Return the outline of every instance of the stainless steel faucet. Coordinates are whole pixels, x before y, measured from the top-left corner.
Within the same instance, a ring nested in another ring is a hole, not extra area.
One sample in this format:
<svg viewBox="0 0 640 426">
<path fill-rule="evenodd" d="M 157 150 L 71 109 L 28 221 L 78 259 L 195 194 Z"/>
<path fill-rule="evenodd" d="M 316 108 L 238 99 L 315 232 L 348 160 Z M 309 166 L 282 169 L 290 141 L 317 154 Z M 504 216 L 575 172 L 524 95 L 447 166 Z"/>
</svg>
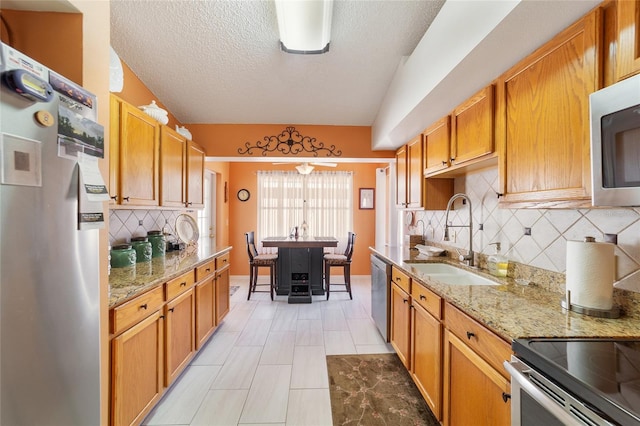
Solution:
<svg viewBox="0 0 640 426">
<path fill-rule="evenodd" d="M 452 196 L 449 201 L 446 210 L 445 219 L 444 238 L 443 236 L 444 241 L 450 241 L 449 236 L 449 228 L 454 227 L 469 227 L 469 248 L 467 256 L 460 254 L 460 261 L 467 261 L 469 266 L 474 267 L 473 235 L 472 222 L 472 204 L 470 199 L 465 193 L 459 193 Z M 459 198 L 462 198 L 466 200 L 468 204 L 469 210 L 469 225 L 449 225 L 448 218 L 449 213 L 454 201 Z"/>
</svg>

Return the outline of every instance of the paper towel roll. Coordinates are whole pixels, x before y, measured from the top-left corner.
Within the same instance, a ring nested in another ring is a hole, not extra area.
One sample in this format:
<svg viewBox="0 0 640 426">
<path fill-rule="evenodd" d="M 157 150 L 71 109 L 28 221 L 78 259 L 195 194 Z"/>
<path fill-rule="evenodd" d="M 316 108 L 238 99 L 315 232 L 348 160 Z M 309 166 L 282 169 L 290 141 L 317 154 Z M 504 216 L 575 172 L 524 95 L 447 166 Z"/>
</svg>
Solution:
<svg viewBox="0 0 640 426">
<path fill-rule="evenodd" d="M 613 286 L 615 270 L 614 259 L 614 245 L 610 243 L 567 241 L 566 276 L 566 290 L 570 291 L 570 303 L 576 305 L 587 308 L 609 310 L 613 307 Z"/>
</svg>

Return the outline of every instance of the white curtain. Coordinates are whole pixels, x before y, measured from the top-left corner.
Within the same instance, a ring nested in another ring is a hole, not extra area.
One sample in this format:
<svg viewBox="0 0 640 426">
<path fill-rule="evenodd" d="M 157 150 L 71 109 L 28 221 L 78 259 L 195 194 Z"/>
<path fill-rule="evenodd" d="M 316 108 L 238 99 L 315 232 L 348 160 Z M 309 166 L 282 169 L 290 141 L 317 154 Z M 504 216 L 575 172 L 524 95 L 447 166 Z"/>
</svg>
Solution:
<svg viewBox="0 0 640 426">
<path fill-rule="evenodd" d="M 303 221 L 307 222 L 309 237 L 322 237 L 329 236 L 339 238 L 338 252 L 344 251 L 348 232 L 353 230 L 353 172 L 315 172 L 308 175 L 301 175 L 296 172 L 270 171 L 258 171 L 258 222 L 256 240 L 257 242 L 266 237 L 279 236 L 288 236 L 294 226 L 300 227 Z"/>
</svg>

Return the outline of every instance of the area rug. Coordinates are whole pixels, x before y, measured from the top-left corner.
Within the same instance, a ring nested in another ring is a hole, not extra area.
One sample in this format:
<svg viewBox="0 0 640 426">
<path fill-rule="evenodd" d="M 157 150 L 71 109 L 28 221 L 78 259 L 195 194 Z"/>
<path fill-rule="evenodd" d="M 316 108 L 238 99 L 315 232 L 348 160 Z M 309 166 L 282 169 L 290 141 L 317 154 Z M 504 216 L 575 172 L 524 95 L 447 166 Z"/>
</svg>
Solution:
<svg viewBox="0 0 640 426">
<path fill-rule="evenodd" d="M 368 426 L 381 425 L 415 425 L 440 426 L 405 368 L 396 354 L 372 354 L 370 355 L 330 355 L 326 357 L 328 370 L 333 425 L 364 425 Z"/>
<path fill-rule="evenodd" d="M 230 296 L 233 296 L 235 293 L 239 288 L 239 286 L 231 286 L 229 290 Z"/>
</svg>

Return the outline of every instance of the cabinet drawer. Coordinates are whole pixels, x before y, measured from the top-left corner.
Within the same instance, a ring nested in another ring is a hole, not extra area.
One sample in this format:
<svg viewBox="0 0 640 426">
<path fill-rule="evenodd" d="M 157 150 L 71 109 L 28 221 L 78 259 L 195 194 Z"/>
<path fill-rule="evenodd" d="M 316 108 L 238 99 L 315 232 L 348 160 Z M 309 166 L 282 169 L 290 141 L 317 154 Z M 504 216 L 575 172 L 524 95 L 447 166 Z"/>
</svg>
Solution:
<svg viewBox="0 0 640 426">
<path fill-rule="evenodd" d="M 394 267 L 392 269 L 392 282 L 396 284 L 406 292 L 410 294 L 411 292 L 411 285 L 410 278 L 408 275 Z"/>
<path fill-rule="evenodd" d="M 411 295 L 414 301 L 424 308 L 436 318 L 441 320 L 442 307 L 441 298 L 437 295 L 423 286 L 413 281 L 411 288 Z"/>
<path fill-rule="evenodd" d="M 230 263 L 230 253 L 228 252 L 224 254 L 219 256 L 215 259 L 215 270 L 219 270 L 229 265 Z"/>
<path fill-rule="evenodd" d="M 194 276 L 194 270 L 192 270 L 166 283 L 166 300 L 169 301 L 175 297 L 188 289 L 192 287 L 195 281 Z"/>
<path fill-rule="evenodd" d="M 163 293 L 163 288 L 160 286 L 139 296 L 132 300 L 114 308 L 110 311 L 111 327 L 111 333 L 117 334 L 125 330 L 134 324 L 137 323 L 158 310 L 164 302 Z"/>
<path fill-rule="evenodd" d="M 446 327 L 505 377 L 509 377 L 502 365 L 503 362 L 510 359 L 512 353 L 510 345 L 495 334 L 459 310 L 448 303 L 445 304 L 444 321 Z"/>
<path fill-rule="evenodd" d="M 197 283 L 201 281 L 209 276 L 213 275 L 213 274 L 215 270 L 215 260 L 211 260 L 196 268 L 196 275 L 195 279 Z"/>
</svg>

